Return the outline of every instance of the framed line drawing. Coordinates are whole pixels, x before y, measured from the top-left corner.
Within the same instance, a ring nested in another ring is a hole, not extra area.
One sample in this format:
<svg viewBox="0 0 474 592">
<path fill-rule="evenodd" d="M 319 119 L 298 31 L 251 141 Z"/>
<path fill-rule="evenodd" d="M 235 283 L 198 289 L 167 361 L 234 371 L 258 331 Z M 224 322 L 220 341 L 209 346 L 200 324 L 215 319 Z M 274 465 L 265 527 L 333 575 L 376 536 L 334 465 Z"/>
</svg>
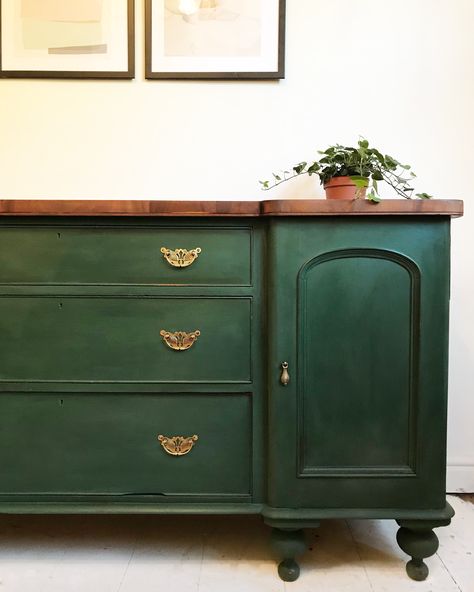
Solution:
<svg viewBox="0 0 474 592">
<path fill-rule="evenodd" d="M 146 36 L 146 79 L 278 79 L 284 78 L 285 44 L 285 0 L 145 0 Z"/>
<path fill-rule="evenodd" d="M 7 78 L 117 78 L 130 79 L 134 77 L 135 64 L 134 35 L 134 0 L 0 0 L 0 77 Z"/>
</svg>

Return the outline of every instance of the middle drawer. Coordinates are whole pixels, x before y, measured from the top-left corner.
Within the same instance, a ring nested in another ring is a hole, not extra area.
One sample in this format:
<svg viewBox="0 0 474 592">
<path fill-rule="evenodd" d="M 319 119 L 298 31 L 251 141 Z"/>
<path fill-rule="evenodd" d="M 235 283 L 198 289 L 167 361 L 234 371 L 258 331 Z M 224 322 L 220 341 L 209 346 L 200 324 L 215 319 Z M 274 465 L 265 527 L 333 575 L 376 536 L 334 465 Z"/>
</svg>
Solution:
<svg viewBox="0 0 474 592">
<path fill-rule="evenodd" d="M 121 382 L 180 383 L 251 383 L 251 297 L 224 298 L 128 297 L 64 297 L 16 296 L 0 298 L 0 381 Z"/>
</svg>

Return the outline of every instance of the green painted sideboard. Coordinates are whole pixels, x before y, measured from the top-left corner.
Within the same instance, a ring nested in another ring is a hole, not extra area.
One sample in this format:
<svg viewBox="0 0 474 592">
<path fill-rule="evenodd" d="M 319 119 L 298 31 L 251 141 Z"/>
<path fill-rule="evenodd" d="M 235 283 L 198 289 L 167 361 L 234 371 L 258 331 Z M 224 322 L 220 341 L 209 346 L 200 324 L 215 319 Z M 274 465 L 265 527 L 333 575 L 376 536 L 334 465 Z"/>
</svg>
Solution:
<svg viewBox="0 0 474 592">
<path fill-rule="evenodd" d="M 256 202 L 26 201 L 0 200 L 0 513 L 68 513 L 261 514 L 272 530 L 272 547 L 279 560 L 279 576 L 290 582 L 300 575 L 295 558 L 306 550 L 303 528 L 314 527 L 324 518 L 382 518 L 398 520 L 398 544 L 410 557 L 407 573 L 419 581 L 429 574 L 424 560 L 437 550 L 435 527 L 448 525 L 454 513 L 445 498 L 450 219 L 462 214 L 462 201 L 419 202 L 389 200 L 377 205 L 359 201 L 300 200 Z"/>
</svg>

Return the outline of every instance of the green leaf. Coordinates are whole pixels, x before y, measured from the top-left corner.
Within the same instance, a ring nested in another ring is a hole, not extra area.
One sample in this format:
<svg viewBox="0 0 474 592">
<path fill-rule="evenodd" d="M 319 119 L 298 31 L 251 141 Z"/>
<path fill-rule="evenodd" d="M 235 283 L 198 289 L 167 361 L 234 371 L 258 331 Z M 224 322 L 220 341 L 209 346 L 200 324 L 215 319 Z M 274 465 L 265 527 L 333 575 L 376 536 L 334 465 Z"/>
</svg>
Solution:
<svg viewBox="0 0 474 592">
<path fill-rule="evenodd" d="M 310 176 L 319 172 L 320 168 L 319 164 L 316 162 L 314 162 L 308 169 L 307 171 Z"/>
<path fill-rule="evenodd" d="M 374 148 L 372 150 L 373 153 L 377 158 L 380 162 L 384 162 L 384 157 L 380 151 Z"/>
<path fill-rule="evenodd" d="M 302 162 L 297 165 L 293 167 L 293 171 L 294 171 L 296 175 L 300 175 L 305 169 L 307 165 L 307 162 Z"/>
<path fill-rule="evenodd" d="M 367 195 L 367 200 L 373 203 L 380 203 L 381 199 L 372 191 L 368 194 Z"/>
<path fill-rule="evenodd" d="M 395 159 L 388 155 L 385 155 L 385 163 L 387 167 L 391 170 L 396 170 L 396 169 L 399 165 L 398 161 L 395 160 Z"/>
<path fill-rule="evenodd" d="M 421 199 L 433 199 L 433 196 L 426 193 L 419 193 L 415 196 Z"/>
<path fill-rule="evenodd" d="M 280 176 L 274 173 L 273 174 L 273 175 L 276 181 L 278 182 L 282 180 Z"/>
<path fill-rule="evenodd" d="M 355 184 L 357 188 L 367 188 L 369 184 L 369 179 L 365 177 L 351 175 L 350 177 L 351 179 Z"/>
<path fill-rule="evenodd" d="M 269 188 L 269 181 L 259 181 L 259 182 L 262 186 L 262 190 L 268 190 Z"/>
</svg>

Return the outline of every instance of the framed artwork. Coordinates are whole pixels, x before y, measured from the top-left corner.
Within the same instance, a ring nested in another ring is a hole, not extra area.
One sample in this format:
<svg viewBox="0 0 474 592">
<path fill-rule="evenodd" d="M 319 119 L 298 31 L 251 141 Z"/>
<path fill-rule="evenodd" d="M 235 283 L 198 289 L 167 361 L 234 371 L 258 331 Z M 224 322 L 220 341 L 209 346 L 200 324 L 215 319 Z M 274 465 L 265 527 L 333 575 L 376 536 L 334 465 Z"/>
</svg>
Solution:
<svg viewBox="0 0 474 592">
<path fill-rule="evenodd" d="M 0 77 L 29 78 L 134 78 L 134 0 L 0 0 Z"/>
<path fill-rule="evenodd" d="M 284 78 L 285 6 L 285 0 L 146 0 L 146 78 L 151 79 L 273 79 Z"/>
</svg>

